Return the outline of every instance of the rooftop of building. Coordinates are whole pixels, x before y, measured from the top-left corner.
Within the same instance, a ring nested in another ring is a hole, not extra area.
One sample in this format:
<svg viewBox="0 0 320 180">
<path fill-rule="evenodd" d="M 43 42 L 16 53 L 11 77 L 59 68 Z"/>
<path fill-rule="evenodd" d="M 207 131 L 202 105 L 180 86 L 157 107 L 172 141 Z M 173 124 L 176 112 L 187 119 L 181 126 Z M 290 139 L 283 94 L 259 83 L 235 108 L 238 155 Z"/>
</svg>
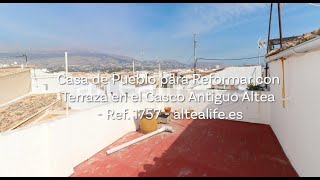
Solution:
<svg viewBox="0 0 320 180">
<path fill-rule="evenodd" d="M 105 151 L 143 135 L 138 132 L 131 132 L 85 161 L 74 168 L 74 173 L 70 176 L 154 176 L 258 176 L 298 176 L 296 172 L 283 151 L 274 133 L 269 125 L 223 120 L 175 120 L 170 123 L 174 130 L 172 133 L 164 132 L 156 135 L 113 153 L 108 156 Z"/>
<path fill-rule="evenodd" d="M 16 129 L 30 124 L 36 120 L 41 120 L 48 119 L 47 113 L 45 118 L 43 116 L 45 111 L 51 108 L 51 110 L 56 110 L 62 106 L 58 105 L 59 101 L 58 93 L 48 93 L 44 94 L 31 94 L 24 97 L 0 106 L 0 133 L 10 130 Z M 57 112 L 53 114 L 58 114 Z"/>
<path fill-rule="evenodd" d="M 4 68 L 0 68 L 0 77 L 3 76 L 5 76 L 18 73 L 21 72 L 29 71 L 30 70 L 29 68 L 13 67 L 6 67 Z"/>
<path fill-rule="evenodd" d="M 300 44 L 308 41 L 317 37 L 318 36 L 320 36 L 320 28 L 319 28 L 315 30 L 307 33 L 301 34 L 303 35 L 296 36 L 290 40 L 285 42 L 282 46 L 282 48 L 275 49 L 270 51 L 266 56 L 267 57 L 277 54 L 283 51 Z"/>
</svg>

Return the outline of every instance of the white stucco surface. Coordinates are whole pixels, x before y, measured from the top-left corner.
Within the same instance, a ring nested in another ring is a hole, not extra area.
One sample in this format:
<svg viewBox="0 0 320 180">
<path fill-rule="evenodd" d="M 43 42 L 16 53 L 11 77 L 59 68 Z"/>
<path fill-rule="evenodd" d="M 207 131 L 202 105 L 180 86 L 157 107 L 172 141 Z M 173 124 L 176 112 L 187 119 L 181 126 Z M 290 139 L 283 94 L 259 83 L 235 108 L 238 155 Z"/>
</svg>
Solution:
<svg viewBox="0 0 320 180">
<path fill-rule="evenodd" d="M 73 168 L 77 165 L 112 143 L 130 131 L 135 131 L 138 127 L 138 123 L 135 119 L 133 110 L 149 108 L 161 109 L 165 106 L 172 106 L 173 110 L 182 107 L 188 108 L 191 104 L 187 102 L 174 104 L 154 103 L 144 101 L 136 103 L 107 103 L 75 113 L 71 113 L 68 119 L 63 118 L 52 120 L 0 134 L 0 162 L 5 162 L 0 164 L 0 176 L 70 176 L 73 172 Z M 256 103 L 242 104 L 235 103 L 230 105 L 228 109 L 222 111 L 245 111 L 244 120 L 249 122 L 268 123 L 268 119 L 261 118 L 266 113 L 268 109 L 264 108 L 268 104 L 261 104 L 260 108 Z M 189 90 L 176 90 L 172 89 L 169 93 L 166 89 L 155 89 L 147 86 L 134 89 L 136 93 L 141 92 L 144 97 L 147 92 L 152 92 L 159 91 L 157 94 L 181 93 L 188 94 Z M 106 115 L 107 110 L 114 110 L 119 113 L 123 111 L 128 108 L 130 120 L 107 120 Z M 192 106 L 195 110 L 202 111 L 207 107 L 211 107 L 211 103 L 203 103 Z M 240 94 L 244 92 L 239 91 Z M 129 96 L 133 95 L 129 93 Z"/>
<path fill-rule="evenodd" d="M 285 104 L 285 108 L 282 107 L 282 101 L 276 101 L 270 108 L 270 124 L 287 156 L 300 176 L 320 176 L 320 130 L 320 119 L 318 115 L 320 108 L 320 85 L 319 83 L 320 51 L 307 52 L 309 53 L 296 54 L 289 57 L 284 61 L 285 83 Z M 279 76 L 282 80 L 282 65 L 280 59 L 269 63 L 270 76 Z M 282 97 L 282 83 L 279 85 L 270 85 L 270 92 L 278 97 Z"/>
<path fill-rule="evenodd" d="M 69 118 L 61 118 L 0 134 L 0 176 L 68 176 L 74 172 L 72 168 L 112 143 L 127 133 L 136 130 L 139 122 L 134 120 L 133 110 L 148 108 L 162 109 L 167 106 L 171 106 L 173 111 L 183 108 L 192 109 L 197 112 L 204 111 L 208 108 L 219 108 L 222 112 L 240 111 L 244 113 L 241 121 L 266 124 L 270 124 L 286 154 L 297 172 L 301 176 L 320 176 L 320 120 L 318 116 L 320 95 L 320 86 L 318 82 L 320 62 L 320 51 L 296 54 L 289 57 L 284 61 L 285 83 L 285 109 L 282 105 L 282 82 L 278 85 L 270 85 L 270 92 L 260 92 L 265 95 L 273 94 L 277 101 L 272 103 L 254 102 L 233 102 L 217 105 L 211 102 L 199 103 L 185 101 L 181 103 L 155 103 L 143 101 L 138 103 L 127 102 L 121 103 L 112 103 L 78 106 L 74 105 L 73 108 L 79 107 L 80 112 L 70 114 Z M 107 87 L 107 92 L 119 93 L 121 88 L 130 96 L 134 93 L 142 92 L 144 96 L 150 91 L 160 95 L 182 94 L 187 98 L 191 92 L 201 94 L 208 92 L 213 92 L 222 94 L 235 93 L 241 98 L 246 91 L 207 90 L 162 88 L 156 88 L 152 86 L 122 88 L 120 84 Z M 132 120 L 106 120 L 106 112 L 111 109 L 119 112 L 127 109 L 131 110 L 129 114 Z M 282 80 L 282 68 L 281 61 L 270 61 L 268 73 L 272 77 L 278 77 Z M 71 86 L 72 93 L 77 93 L 79 87 L 75 88 Z M 60 91 L 63 86 L 56 89 L 51 89 Z M 94 93 L 106 93 L 98 90 Z M 89 87 L 90 91 L 96 87 Z M 55 79 L 50 82 L 54 84 Z"/>
</svg>

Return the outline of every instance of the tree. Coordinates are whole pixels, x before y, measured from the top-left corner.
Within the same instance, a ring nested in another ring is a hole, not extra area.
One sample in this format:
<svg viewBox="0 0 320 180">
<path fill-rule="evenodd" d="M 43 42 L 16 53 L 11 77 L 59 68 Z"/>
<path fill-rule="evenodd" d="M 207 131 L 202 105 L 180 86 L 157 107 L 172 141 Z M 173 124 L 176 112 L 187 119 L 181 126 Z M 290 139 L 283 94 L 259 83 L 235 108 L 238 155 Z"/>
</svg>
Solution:
<svg viewBox="0 0 320 180">
<path fill-rule="evenodd" d="M 246 89 L 252 91 L 264 91 L 264 87 L 260 86 L 262 85 L 257 85 L 249 84 Z"/>
</svg>

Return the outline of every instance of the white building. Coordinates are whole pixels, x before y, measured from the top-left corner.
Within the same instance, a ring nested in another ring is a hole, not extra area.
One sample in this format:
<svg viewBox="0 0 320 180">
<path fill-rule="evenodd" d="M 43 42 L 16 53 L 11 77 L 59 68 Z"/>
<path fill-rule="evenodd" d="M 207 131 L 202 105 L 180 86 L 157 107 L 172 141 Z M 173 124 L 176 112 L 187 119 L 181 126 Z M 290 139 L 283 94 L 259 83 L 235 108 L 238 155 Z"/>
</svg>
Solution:
<svg viewBox="0 0 320 180">
<path fill-rule="evenodd" d="M 264 91 L 260 94 L 274 94 L 276 101 L 272 103 L 252 102 L 231 102 L 219 107 L 212 102 L 198 103 L 191 103 L 187 101 L 179 103 L 148 103 L 144 102 L 134 103 L 106 104 L 76 113 L 67 118 L 50 121 L 5 133 L 0 135 L 0 151 L 0 176 L 70 176 L 78 164 L 85 161 L 129 132 L 134 131 L 138 128 L 133 120 L 109 121 L 100 116 L 110 109 L 121 111 L 125 109 L 152 108 L 162 109 L 168 105 L 174 110 L 181 108 L 192 108 L 197 112 L 205 111 L 205 109 L 218 107 L 226 111 L 242 111 L 244 116 L 243 120 L 247 126 L 253 123 L 267 125 L 270 129 L 272 138 L 274 132 L 276 136 L 275 141 L 279 140 L 282 148 L 299 176 L 320 176 L 320 121 L 318 116 L 320 95 L 320 86 L 318 82 L 320 61 L 320 36 L 270 54 L 265 60 L 269 67 L 267 75 L 280 77 L 282 83 L 270 85 L 270 91 Z M 245 165 L 249 164 L 249 158 L 256 159 L 259 155 L 248 152 L 245 145 L 240 147 L 245 151 L 237 152 L 230 146 L 229 153 L 224 162 L 235 162 L 236 167 L 241 166 L 241 161 L 236 161 L 243 157 Z M 201 90 L 161 88 L 149 90 L 153 92 L 157 91 L 161 95 L 181 93 L 187 95 L 191 92 L 201 94 L 206 92 L 225 93 L 229 92 L 214 90 Z M 271 154 L 262 157 L 266 160 L 270 160 L 278 165 L 272 168 L 281 168 L 286 162 Z M 222 132 L 216 131 L 211 134 L 205 131 L 202 137 L 215 137 L 215 141 L 219 140 L 227 130 Z M 227 74 L 221 72 L 220 76 L 235 75 L 245 72 L 231 69 Z M 226 167 L 222 164 L 216 164 L 219 172 L 229 172 L 230 166 Z M 268 168 L 268 166 L 261 166 L 255 161 L 251 165 L 257 168 Z M 157 154 L 146 148 L 147 156 Z M 92 164 L 102 164 L 107 168 L 108 163 L 104 164 L 94 160 Z M 137 168 L 143 168 L 147 165 L 142 162 Z M 254 68 L 247 76 L 254 76 Z M 245 91 L 234 91 L 241 96 Z M 189 139 L 184 139 L 181 144 L 187 144 Z M 174 156 L 169 158 L 174 162 L 176 160 Z M 244 142 L 251 140 L 238 138 Z M 258 67 L 255 72 L 261 72 Z M 189 172 L 193 170 L 180 169 Z M 229 123 L 242 123 L 238 121 Z M 257 171 L 252 174 L 259 175 Z M 220 148 L 218 145 L 212 148 Z M 189 149 L 181 149 L 185 152 Z M 153 159 L 161 159 L 160 156 Z M 241 131 L 247 132 L 246 128 Z M 152 146 L 150 140 L 148 145 Z M 132 147 L 136 152 L 141 153 Z M 263 145 L 260 149 L 264 150 Z M 134 116 L 133 112 L 130 117 Z"/>
<path fill-rule="evenodd" d="M 295 43 L 294 47 L 289 47 L 284 50 L 269 56 L 266 60 L 269 66 L 268 77 L 277 76 L 281 78 L 281 85 L 270 85 L 270 92 L 274 94 L 278 98 L 276 102 L 270 105 L 270 125 L 277 136 L 284 151 L 300 176 L 320 176 L 320 130 L 320 119 L 317 114 L 320 108 L 319 102 L 320 98 L 319 68 L 320 66 L 320 32 L 318 29 L 318 36 L 311 39 L 304 39 L 302 44 Z"/>
<path fill-rule="evenodd" d="M 35 93 L 51 93 L 66 92 L 66 88 L 68 88 L 68 93 L 69 91 L 71 95 L 84 95 L 88 94 L 93 95 L 100 95 L 105 94 L 104 90 L 99 89 L 97 86 L 89 82 L 88 84 L 81 84 L 77 85 L 77 84 L 68 85 L 68 86 L 60 84 L 58 79 L 60 75 L 64 75 L 66 73 L 47 73 L 46 69 L 33 69 L 35 70 L 31 70 L 32 76 L 31 74 L 32 80 L 32 92 Z M 84 109 L 91 108 L 102 104 L 100 103 L 96 103 L 76 102 L 70 102 L 69 106 L 73 109 Z M 76 77 L 71 77 L 74 78 Z"/>
<path fill-rule="evenodd" d="M 251 66 L 234 66 L 222 68 L 222 69 L 208 75 L 201 77 L 200 82 L 199 84 L 198 82 L 191 80 L 189 84 L 189 85 L 182 87 L 185 89 L 193 89 L 202 90 L 209 89 L 213 87 L 213 85 L 218 85 L 214 83 L 212 84 L 207 84 L 203 83 L 203 80 L 208 77 L 213 76 L 216 78 L 219 78 L 224 79 L 229 77 L 240 78 L 244 78 L 244 77 L 248 79 L 251 78 L 255 79 L 261 77 L 262 75 L 262 69 L 260 65 L 255 65 Z M 241 84 L 237 81 L 235 81 L 234 84 L 226 82 L 218 86 L 221 86 L 220 89 L 228 89 L 227 85 L 228 86 L 234 86 L 235 84 L 235 89 L 241 90 L 245 90 L 247 88 L 247 84 Z M 214 89 L 218 89 L 220 88 L 216 88 Z"/>
</svg>

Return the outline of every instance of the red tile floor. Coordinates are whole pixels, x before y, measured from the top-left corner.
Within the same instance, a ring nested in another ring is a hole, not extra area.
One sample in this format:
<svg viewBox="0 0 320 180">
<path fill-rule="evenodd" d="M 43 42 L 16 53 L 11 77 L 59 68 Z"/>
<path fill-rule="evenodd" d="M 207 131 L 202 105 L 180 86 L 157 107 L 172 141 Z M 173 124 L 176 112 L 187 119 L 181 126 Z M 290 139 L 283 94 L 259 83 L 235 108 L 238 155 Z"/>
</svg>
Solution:
<svg viewBox="0 0 320 180">
<path fill-rule="evenodd" d="M 106 150 L 143 135 L 138 132 L 131 132 L 85 161 L 74 168 L 75 173 L 70 176 L 298 176 L 296 172 L 288 160 L 270 126 L 266 125 L 233 121 L 225 120 L 175 120 L 170 124 L 174 129 L 174 133 L 163 132 L 109 155 L 106 154 Z"/>
</svg>

